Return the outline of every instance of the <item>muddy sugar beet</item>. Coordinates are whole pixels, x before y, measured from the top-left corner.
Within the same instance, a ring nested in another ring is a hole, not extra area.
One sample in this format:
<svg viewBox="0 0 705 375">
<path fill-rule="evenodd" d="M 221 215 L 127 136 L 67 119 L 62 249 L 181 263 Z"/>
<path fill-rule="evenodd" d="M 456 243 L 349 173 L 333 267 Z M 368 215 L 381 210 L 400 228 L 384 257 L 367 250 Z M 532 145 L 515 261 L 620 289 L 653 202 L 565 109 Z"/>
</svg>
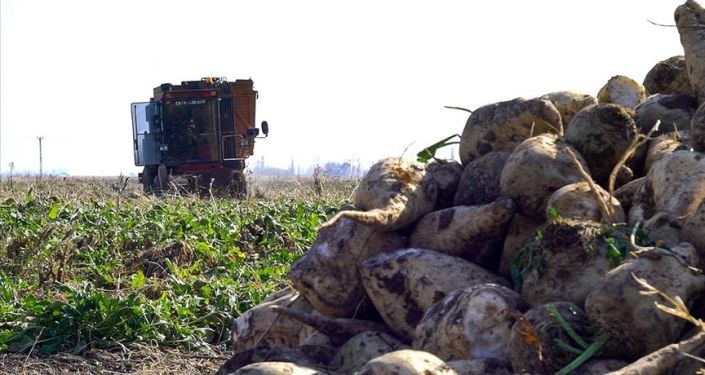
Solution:
<svg viewBox="0 0 705 375">
<path fill-rule="evenodd" d="M 354 201 L 356 210 L 350 210 L 342 211 L 321 226 L 326 227 L 331 225 L 341 218 L 347 218 L 381 231 L 392 231 L 404 228 L 425 214 L 432 211 L 437 203 L 438 187 L 436 182 L 427 172 L 423 165 L 404 158 L 386 158 L 373 165 L 363 177 L 356 190 Z"/>
<path fill-rule="evenodd" d="M 340 218 L 330 225 L 321 229 L 314 244 L 306 254 L 292 265 L 289 277 L 292 283 L 319 312 L 334 317 L 351 317 L 356 311 L 361 312 L 359 304 L 364 304 L 366 296 L 358 271 L 358 263 L 367 258 L 378 253 L 400 249 L 405 246 L 405 239 L 396 232 L 381 232 L 347 218 Z"/>
</svg>

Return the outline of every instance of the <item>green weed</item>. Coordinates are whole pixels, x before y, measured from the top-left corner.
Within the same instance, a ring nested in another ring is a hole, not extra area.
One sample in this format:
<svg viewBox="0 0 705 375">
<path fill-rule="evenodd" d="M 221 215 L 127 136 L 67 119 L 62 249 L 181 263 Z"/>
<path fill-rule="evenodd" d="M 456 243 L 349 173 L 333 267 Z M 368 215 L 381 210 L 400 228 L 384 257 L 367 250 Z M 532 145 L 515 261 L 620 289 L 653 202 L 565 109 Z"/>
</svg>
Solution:
<svg viewBox="0 0 705 375">
<path fill-rule="evenodd" d="M 190 196 L 156 198 L 142 195 L 136 186 L 125 183 L 121 189 L 112 189 L 110 181 L 87 180 L 83 183 L 70 179 L 62 181 L 25 183 L 15 181 L 11 189 L 0 185 L 0 345 L 0 351 L 53 353 L 63 351 L 78 353 L 90 348 L 126 346 L 136 343 L 164 346 L 194 348 L 227 343 L 232 318 L 254 306 L 270 293 L 285 285 L 289 265 L 306 251 L 316 237 L 315 228 L 335 213 L 344 200 L 325 197 L 279 196 L 262 200 L 202 199 Z M 337 196 L 349 196 L 349 190 Z"/>
</svg>

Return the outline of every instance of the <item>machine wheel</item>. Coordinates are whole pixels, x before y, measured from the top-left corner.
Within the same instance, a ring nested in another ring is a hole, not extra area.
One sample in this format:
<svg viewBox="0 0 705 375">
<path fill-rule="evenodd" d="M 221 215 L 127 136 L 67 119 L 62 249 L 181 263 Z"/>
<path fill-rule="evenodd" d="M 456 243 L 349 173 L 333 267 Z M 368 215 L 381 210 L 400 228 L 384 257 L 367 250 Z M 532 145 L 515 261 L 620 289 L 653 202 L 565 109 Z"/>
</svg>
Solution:
<svg viewBox="0 0 705 375">
<path fill-rule="evenodd" d="M 166 165 L 162 164 L 157 168 L 157 185 L 160 191 L 163 192 L 167 191 L 169 187 L 169 180 L 168 173 Z"/>
<path fill-rule="evenodd" d="M 152 188 L 156 172 L 156 169 L 152 166 L 145 166 L 143 170 L 142 177 L 142 181 L 143 189 L 144 193 L 150 193 L 154 190 Z"/>
<path fill-rule="evenodd" d="M 234 171 L 229 179 L 228 186 L 228 190 L 230 194 L 239 199 L 247 198 L 247 185 L 245 177 L 242 171 Z"/>
</svg>

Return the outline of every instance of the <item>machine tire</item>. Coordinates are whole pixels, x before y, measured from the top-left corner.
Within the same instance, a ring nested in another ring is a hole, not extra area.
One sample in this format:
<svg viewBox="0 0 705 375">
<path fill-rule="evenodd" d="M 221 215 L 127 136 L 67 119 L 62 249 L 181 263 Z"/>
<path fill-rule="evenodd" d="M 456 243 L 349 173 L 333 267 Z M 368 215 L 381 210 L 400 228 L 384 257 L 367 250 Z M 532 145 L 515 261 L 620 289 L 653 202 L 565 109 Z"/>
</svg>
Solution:
<svg viewBox="0 0 705 375">
<path fill-rule="evenodd" d="M 163 192 L 167 191 L 169 187 L 169 180 L 168 171 L 166 165 L 162 164 L 157 168 L 157 184 L 160 191 Z"/>
<path fill-rule="evenodd" d="M 145 166 L 143 170 L 142 177 L 142 181 L 143 189 L 144 193 L 148 194 L 153 192 L 153 186 L 156 170 L 153 166 Z"/>
<path fill-rule="evenodd" d="M 228 190 L 230 194 L 239 199 L 247 198 L 247 183 L 244 175 L 242 171 L 234 171 L 231 175 L 229 179 L 228 186 Z"/>
</svg>

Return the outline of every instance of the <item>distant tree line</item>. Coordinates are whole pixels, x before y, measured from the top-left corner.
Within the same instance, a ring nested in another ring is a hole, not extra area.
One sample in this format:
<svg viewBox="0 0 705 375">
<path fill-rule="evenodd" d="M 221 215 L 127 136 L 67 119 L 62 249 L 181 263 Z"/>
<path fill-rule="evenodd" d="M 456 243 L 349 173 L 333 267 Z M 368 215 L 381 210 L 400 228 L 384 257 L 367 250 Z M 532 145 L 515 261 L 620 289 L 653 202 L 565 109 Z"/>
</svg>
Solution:
<svg viewBox="0 0 705 375">
<path fill-rule="evenodd" d="M 364 171 L 361 167 L 359 160 L 355 163 L 349 162 L 326 162 L 321 165 L 314 165 L 302 168 L 300 166 L 296 167 L 293 160 L 288 168 L 281 168 L 266 166 L 264 161 L 264 157 L 260 157 L 254 164 L 251 169 L 255 175 L 281 177 L 309 176 L 313 175 L 317 167 L 324 175 L 332 177 L 357 177 L 362 175 Z"/>
</svg>

